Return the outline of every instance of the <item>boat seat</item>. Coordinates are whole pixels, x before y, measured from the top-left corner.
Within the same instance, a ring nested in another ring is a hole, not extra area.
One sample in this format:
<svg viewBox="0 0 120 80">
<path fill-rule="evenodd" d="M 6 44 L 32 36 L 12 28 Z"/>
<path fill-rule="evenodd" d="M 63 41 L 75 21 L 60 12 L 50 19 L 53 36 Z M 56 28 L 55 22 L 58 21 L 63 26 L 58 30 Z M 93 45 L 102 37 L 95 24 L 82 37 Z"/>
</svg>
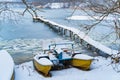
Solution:
<svg viewBox="0 0 120 80">
<path fill-rule="evenodd" d="M 58 65 L 59 64 L 59 60 L 57 59 L 55 55 L 51 54 L 49 54 L 49 58 L 53 63 L 54 65 Z"/>
<path fill-rule="evenodd" d="M 42 58 L 46 58 L 49 59 L 49 57 L 47 56 L 42 56 L 38 57 L 38 59 Z"/>
<path fill-rule="evenodd" d="M 50 52 L 54 55 L 55 55 L 56 58 L 58 58 L 58 52 L 54 49 L 50 50 Z"/>
<path fill-rule="evenodd" d="M 53 49 L 54 55 L 58 55 L 58 53 L 55 49 L 54 51 Z"/>
<path fill-rule="evenodd" d="M 72 53 L 72 57 L 73 57 L 78 54 L 83 54 L 81 53 L 74 53 L 73 55 Z"/>
</svg>

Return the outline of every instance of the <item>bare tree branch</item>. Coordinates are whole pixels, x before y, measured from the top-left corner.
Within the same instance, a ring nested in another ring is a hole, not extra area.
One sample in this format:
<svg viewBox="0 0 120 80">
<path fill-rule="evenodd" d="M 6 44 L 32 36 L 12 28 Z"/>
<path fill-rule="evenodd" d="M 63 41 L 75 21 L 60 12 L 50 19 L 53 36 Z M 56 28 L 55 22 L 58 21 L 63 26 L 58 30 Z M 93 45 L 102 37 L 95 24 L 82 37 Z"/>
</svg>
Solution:
<svg viewBox="0 0 120 80">
<path fill-rule="evenodd" d="M 32 3 L 27 3 L 27 1 L 26 0 L 22 0 L 23 3 L 26 7 L 24 11 L 23 10 L 23 15 L 27 12 L 29 12 L 33 18 L 37 18 L 38 16 L 37 11 L 41 11 L 39 10 L 42 8 L 34 6 Z"/>
</svg>

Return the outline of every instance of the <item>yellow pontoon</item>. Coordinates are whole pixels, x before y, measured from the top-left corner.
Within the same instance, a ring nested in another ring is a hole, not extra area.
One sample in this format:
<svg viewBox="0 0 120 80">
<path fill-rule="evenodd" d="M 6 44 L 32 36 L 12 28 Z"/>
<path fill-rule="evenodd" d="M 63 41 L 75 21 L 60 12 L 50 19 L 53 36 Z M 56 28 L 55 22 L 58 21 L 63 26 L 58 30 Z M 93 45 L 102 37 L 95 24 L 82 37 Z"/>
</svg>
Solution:
<svg viewBox="0 0 120 80">
<path fill-rule="evenodd" d="M 46 77 L 49 77 L 51 75 L 49 73 L 53 65 L 53 63 L 49 60 L 47 56 L 42 56 L 44 55 L 40 56 L 42 55 L 36 55 L 34 58 L 33 63 L 34 61 L 34 65 L 37 71 L 41 73 Z"/>
<path fill-rule="evenodd" d="M 72 65 L 72 66 L 85 70 L 89 70 L 90 68 L 91 63 L 93 59 L 93 57 L 87 55 L 81 54 L 77 54 L 73 56 Z"/>
</svg>

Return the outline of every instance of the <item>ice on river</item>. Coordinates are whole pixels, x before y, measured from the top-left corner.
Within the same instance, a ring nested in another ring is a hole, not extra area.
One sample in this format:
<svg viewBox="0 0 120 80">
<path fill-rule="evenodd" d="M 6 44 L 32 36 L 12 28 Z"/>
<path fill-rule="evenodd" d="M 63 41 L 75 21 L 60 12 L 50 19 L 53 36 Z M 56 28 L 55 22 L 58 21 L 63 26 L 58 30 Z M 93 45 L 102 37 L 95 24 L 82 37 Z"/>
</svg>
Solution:
<svg viewBox="0 0 120 80">
<path fill-rule="evenodd" d="M 70 42 L 69 40 L 65 40 L 62 38 L 55 38 L 51 39 L 45 39 L 47 40 L 43 39 L 20 39 L 8 40 L 10 41 L 6 40 L 0 41 L 0 49 L 3 50 L 7 50 L 12 56 L 16 64 L 18 64 L 28 61 L 32 60 L 34 55 L 35 55 L 42 52 L 44 49 L 48 49 L 48 45 L 50 45 L 52 43 L 68 42 Z"/>
</svg>

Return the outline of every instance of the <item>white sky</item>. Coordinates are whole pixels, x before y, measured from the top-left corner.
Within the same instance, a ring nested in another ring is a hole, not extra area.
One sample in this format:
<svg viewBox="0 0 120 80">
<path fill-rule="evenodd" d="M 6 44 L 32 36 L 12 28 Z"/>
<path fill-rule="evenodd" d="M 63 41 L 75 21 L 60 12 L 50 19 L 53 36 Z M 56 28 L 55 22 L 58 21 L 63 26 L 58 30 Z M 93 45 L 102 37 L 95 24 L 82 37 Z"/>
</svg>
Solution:
<svg viewBox="0 0 120 80">
<path fill-rule="evenodd" d="M 1 1 L 15 1 L 13 0 L 0 0 Z"/>
</svg>

